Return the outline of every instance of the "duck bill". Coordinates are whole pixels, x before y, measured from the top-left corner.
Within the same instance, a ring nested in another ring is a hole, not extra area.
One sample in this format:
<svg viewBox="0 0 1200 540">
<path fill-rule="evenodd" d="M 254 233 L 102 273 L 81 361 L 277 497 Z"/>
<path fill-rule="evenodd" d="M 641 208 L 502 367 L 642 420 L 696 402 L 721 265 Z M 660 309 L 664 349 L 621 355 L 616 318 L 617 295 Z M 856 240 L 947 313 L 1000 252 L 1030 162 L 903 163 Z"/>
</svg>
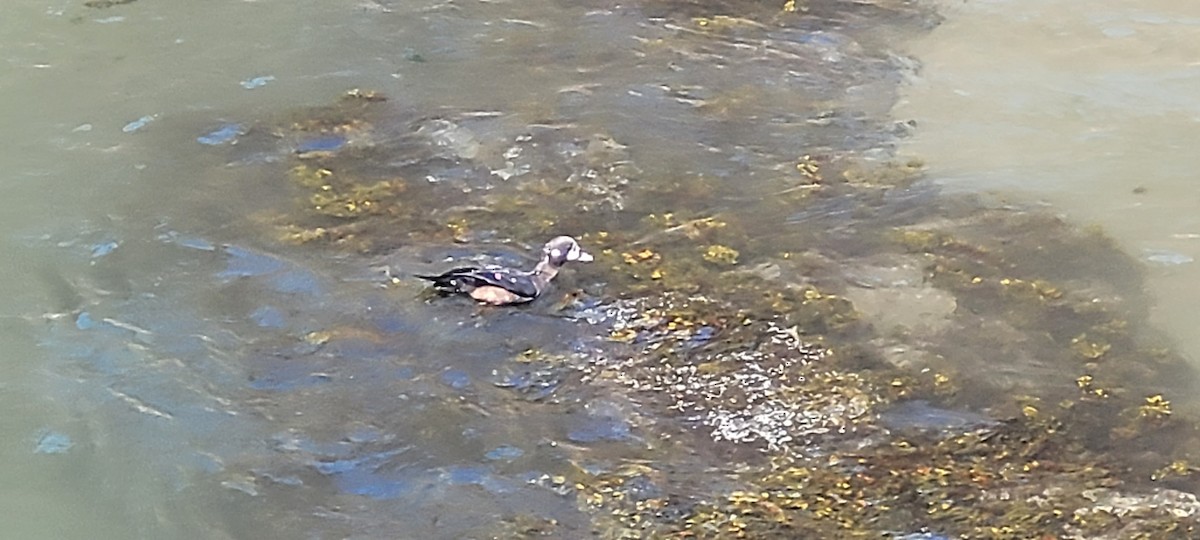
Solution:
<svg viewBox="0 0 1200 540">
<path fill-rule="evenodd" d="M 595 259 L 592 255 L 586 252 L 580 251 L 578 256 L 573 260 L 580 262 L 591 262 Z"/>
</svg>

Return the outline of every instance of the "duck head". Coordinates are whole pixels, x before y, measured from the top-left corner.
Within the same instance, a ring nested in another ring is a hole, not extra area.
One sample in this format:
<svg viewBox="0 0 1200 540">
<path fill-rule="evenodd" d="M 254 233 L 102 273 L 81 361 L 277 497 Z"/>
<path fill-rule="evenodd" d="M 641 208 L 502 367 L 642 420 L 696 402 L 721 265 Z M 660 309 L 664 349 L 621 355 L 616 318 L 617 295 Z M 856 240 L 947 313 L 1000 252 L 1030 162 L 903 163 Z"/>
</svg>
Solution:
<svg viewBox="0 0 1200 540">
<path fill-rule="evenodd" d="M 559 236 L 547 242 L 543 248 L 544 262 L 549 265 L 556 268 L 562 266 L 568 262 L 592 262 L 593 256 L 582 249 L 575 239 L 569 236 Z"/>
</svg>

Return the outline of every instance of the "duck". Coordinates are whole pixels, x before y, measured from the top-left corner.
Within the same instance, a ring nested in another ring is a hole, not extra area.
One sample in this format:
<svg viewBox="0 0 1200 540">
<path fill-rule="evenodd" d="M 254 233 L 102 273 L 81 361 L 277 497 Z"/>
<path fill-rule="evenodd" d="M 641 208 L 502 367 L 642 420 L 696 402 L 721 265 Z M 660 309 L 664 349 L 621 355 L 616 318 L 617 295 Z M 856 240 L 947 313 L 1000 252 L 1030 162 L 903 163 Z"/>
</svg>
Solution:
<svg viewBox="0 0 1200 540">
<path fill-rule="evenodd" d="M 567 262 L 593 262 L 593 256 L 583 250 L 577 241 L 569 236 L 558 236 L 547 242 L 542 249 L 542 258 L 532 270 L 527 271 L 495 265 L 458 267 L 436 275 L 416 275 L 416 277 L 431 281 L 435 290 L 444 295 L 459 294 L 469 296 L 480 303 L 498 306 L 522 304 L 531 302 L 540 296 Z"/>
</svg>

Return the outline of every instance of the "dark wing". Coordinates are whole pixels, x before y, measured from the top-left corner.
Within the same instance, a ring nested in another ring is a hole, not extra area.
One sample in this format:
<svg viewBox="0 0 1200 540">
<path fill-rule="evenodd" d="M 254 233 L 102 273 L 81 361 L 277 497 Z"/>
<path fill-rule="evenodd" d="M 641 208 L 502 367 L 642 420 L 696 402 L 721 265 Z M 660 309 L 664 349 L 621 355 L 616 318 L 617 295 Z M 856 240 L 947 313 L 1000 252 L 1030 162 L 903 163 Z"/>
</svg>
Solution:
<svg viewBox="0 0 1200 540">
<path fill-rule="evenodd" d="M 416 277 L 432 281 L 435 287 L 446 292 L 468 293 L 475 288 L 489 285 L 499 287 L 512 292 L 524 298 L 531 299 L 535 298 L 539 292 L 533 280 L 527 273 L 499 267 L 458 267 L 435 276 L 417 275 Z"/>
<path fill-rule="evenodd" d="M 540 292 L 529 274 L 525 272 L 502 268 L 486 268 L 475 274 L 480 279 L 487 284 L 497 286 L 512 292 L 522 297 L 530 299 L 537 297 Z"/>
</svg>

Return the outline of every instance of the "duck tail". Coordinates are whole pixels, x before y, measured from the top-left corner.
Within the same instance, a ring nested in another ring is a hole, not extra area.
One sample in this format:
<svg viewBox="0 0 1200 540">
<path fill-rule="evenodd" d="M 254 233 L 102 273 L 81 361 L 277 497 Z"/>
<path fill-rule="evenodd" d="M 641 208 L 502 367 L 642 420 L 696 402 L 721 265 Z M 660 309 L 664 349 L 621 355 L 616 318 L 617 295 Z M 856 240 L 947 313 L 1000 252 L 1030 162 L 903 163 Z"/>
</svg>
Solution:
<svg viewBox="0 0 1200 540">
<path fill-rule="evenodd" d="M 439 292 L 444 294 L 451 293 L 460 292 L 460 285 L 455 276 L 445 273 L 438 275 L 434 275 L 414 274 L 415 277 L 432 282 L 432 288 Z"/>
</svg>

